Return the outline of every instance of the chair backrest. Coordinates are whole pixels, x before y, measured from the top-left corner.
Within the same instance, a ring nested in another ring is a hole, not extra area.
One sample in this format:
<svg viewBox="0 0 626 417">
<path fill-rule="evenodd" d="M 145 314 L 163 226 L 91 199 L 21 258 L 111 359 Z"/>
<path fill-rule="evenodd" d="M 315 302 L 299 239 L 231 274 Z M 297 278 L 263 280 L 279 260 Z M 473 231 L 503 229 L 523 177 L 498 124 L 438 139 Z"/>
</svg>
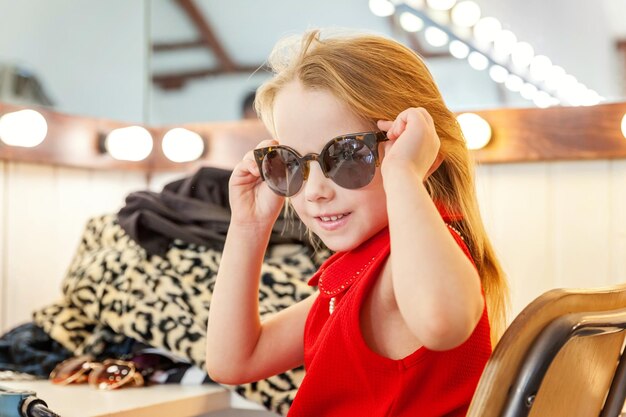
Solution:
<svg viewBox="0 0 626 417">
<path fill-rule="evenodd" d="M 543 294 L 525 308 L 510 325 L 495 348 L 482 376 L 467 415 L 471 417 L 529 416 L 540 417 L 613 416 L 618 415 L 624 401 L 626 378 L 626 360 L 622 361 L 619 367 L 626 327 L 626 283 L 612 287 L 593 289 L 557 289 Z"/>
</svg>

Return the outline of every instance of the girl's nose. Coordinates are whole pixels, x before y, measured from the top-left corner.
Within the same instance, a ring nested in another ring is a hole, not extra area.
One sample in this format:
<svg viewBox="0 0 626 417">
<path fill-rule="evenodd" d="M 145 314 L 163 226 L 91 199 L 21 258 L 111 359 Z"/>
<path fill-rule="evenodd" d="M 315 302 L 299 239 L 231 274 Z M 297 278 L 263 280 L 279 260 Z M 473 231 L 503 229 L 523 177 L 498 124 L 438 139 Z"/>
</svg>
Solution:
<svg viewBox="0 0 626 417">
<path fill-rule="evenodd" d="M 334 184 L 331 179 L 325 177 L 319 163 L 312 161 L 309 164 L 309 170 L 308 177 L 304 184 L 304 190 L 307 201 L 315 201 L 331 199 L 334 195 Z"/>
</svg>

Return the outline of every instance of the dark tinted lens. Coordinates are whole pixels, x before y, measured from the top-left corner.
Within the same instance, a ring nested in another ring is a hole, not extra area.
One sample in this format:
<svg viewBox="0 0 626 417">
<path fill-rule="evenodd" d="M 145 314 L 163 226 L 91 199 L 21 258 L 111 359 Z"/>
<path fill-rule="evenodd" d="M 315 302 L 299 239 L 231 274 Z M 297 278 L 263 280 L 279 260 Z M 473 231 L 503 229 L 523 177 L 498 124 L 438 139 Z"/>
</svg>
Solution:
<svg viewBox="0 0 626 417">
<path fill-rule="evenodd" d="M 302 185 L 303 181 L 301 166 L 296 156 L 290 150 L 278 148 L 267 153 L 262 164 L 262 172 L 266 182 L 271 189 L 278 194 L 284 196 L 291 196 L 298 192 Z"/>
<path fill-rule="evenodd" d="M 324 165 L 324 169 L 329 177 L 338 185 L 348 189 L 355 189 L 363 187 L 370 183 L 375 173 L 375 157 L 372 151 L 362 140 L 358 140 L 354 138 L 342 138 L 330 145 L 322 156 L 321 160 Z"/>
</svg>

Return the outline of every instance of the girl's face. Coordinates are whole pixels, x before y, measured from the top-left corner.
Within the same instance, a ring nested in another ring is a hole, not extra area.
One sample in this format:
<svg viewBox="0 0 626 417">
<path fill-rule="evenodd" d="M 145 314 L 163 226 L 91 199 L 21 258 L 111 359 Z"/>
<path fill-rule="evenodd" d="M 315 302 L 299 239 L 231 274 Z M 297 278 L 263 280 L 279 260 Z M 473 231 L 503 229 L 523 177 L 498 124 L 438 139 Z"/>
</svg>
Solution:
<svg viewBox="0 0 626 417">
<path fill-rule="evenodd" d="M 345 251 L 355 248 L 382 229 L 388 224 L 385 194 L 379 167 L 371 183 L 362 188 L 352 190 L 343 188 L 324 176 L 319 163 L 312 161 L 309 168 L 309 175 L 299 192 L 290 198 L 291 204 L 304 224 L 324 242 L 332 251 Z M 354 115 L 346 105 L 338 100 L 330 93 L 324 90 L 305 89 L 299 81 L 293 81 L 285 86 L 277 95 L 274 102 L 273 114 L 276 139 L 280 144 L 291 147 L 303 155 L 310 153 L 319 153 L 327 142 L 333 138 L 346 134 L 377 130 L 372 125 Z"/>
</svg>

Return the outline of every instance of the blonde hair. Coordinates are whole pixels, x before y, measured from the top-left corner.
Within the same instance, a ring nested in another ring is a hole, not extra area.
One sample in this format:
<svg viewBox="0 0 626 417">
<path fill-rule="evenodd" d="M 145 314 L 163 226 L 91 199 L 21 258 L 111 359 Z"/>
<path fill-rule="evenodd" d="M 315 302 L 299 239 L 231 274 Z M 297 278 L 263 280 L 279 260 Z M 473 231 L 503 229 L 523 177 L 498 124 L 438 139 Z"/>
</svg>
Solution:
<svg viewBox="0 0 626 417">
<path fill-rule="evenodd" d="M 432 117 L 441 142 L 440 153 L 444 158 L 442 164 L 425 182 L 431 197 L 450 213 L 459 213 L 464 219 L 455 225 L 465 238 L 480 276 L 490 318 L 492 343 L 496 342 L 506 326 L 506 310 L 508 302 L 508 289 L 504 275 L 482 223 L 474 190 L 473 165 L 460 127 L 454 115 L 447 107 L 429 71 L 420 57 L 411 50 L 395 41 L 381 36 L 365 34 L 336 36 L 322 39 L 319 30 L 306 33 L 296 41 L 289 39 L 277 45 L 269 58 L 269 65 L 276 75 L 258 89 L 255 103 L 257 111 L 270 131 L 274 131 L 272 114 L 275 95 L 288 83 L 297 79 L 307 89 L 324 89 L 348 105 L 357 116 L 375 124 L 377 120 L 394 120 L 399 113 L 410 107 L 424 107 Z"/>
</svg>

